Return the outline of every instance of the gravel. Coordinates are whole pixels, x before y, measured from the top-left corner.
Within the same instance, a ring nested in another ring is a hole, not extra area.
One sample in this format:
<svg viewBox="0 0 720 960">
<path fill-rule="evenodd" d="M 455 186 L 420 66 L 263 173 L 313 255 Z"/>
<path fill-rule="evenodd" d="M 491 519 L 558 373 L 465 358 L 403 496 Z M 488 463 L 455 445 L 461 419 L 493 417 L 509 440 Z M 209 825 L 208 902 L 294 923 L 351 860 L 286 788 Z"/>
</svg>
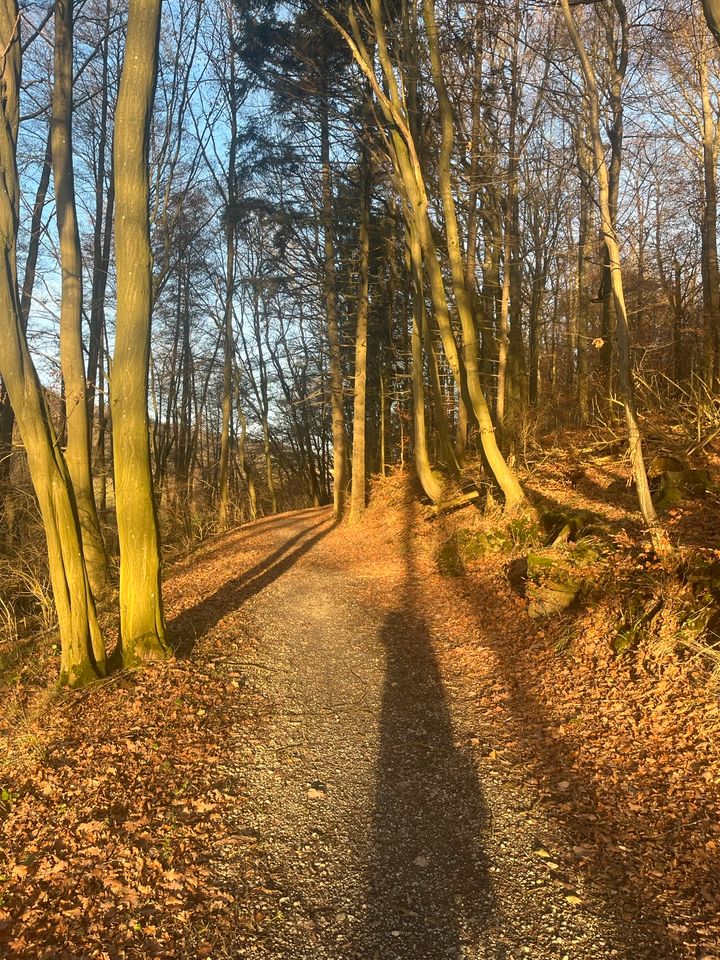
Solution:
<svg viewBox="0 0 720 960">
<path fill-rule="evenodd" d="M 246 923 L 239 925 L 231 956 L 302 960 L 476 960 L 587 960 L 674 957 L 673 947 L 648 926 L 641 928 L 623 916 L 622 893 L 589 884 L 568 868 L 561 816 L 517 765 L 493 757 L 492 746 L 503 738 L 503 717 L 463 688 L 462 679 L 443 677 L 436 650 L 443 641 L 418 613 L 411 594 L 387 597 L 379 580 L 375 601 L 367 587 L 373 576 L 370 561 L 365 575 L 344 567 L 329 523 L 319 529 L 317 510 L 265 524 L 267 551 L 277 565 L 264 575 L 262 589 L 243 597 L 242 620 L 250 638 L 244 688 L 268 706 L 256 728 L 233 729 L 228 738 L 225 770 L 238 800 L 231 813 L 233 830 L 254 842 L 254 866 L 215 858 L 214 868 L 243 891 Z"/>
</svg>

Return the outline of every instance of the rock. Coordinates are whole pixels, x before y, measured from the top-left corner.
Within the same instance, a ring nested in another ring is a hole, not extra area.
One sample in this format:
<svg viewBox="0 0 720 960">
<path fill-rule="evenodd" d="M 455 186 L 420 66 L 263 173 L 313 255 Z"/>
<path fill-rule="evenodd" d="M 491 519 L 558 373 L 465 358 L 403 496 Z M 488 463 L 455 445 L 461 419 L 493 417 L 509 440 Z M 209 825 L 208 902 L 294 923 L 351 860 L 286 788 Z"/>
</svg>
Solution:
<svg viewBox="0 0 720 960">
<path fill-rule="evenodd" d="M 528 588 L 527 595 L 530 600 L 528 611 L 529 616 L 534 619 L 562 613 L 571 607 L 578 597 L 580 590 L 580 585 L 551 583 L 535 584 Z"/>
<path fill-rule="evenodd" d="M 467 564 L 493 553 L 497 553 L 510 548 L 513 544 L 502 531 L 493 530 L 489 531 L 474 531 L 464 528 L 454 532 L 439 550 L 437 557 L 438 569 L 442 576 L 455 577 L 464 575 Z"/>
<path fill-rule="evenodd" d="M 671 457 L 654 458 L 651 464 L 652 469 L 648 471 L 650 480 L 654 503 L 658 509 L 667 509 L 680 503 L 684 500 L 704 497 L 711 486 L 711 481 L 709 473 L 706 469 L 694 469 L 688 468 L 679 461 Z"/>
<path fill-rule="evenodd" d="M 564 612 L 576 601 L 583 586 L 582 580 L 569 571 L 563 557 L 547 553 L 529 553 L 527 559 L 527 578 L 526 595 L 530 601 L 528 613 L 531 618 L 536 618 L 554 615 Z"/>
</svg>

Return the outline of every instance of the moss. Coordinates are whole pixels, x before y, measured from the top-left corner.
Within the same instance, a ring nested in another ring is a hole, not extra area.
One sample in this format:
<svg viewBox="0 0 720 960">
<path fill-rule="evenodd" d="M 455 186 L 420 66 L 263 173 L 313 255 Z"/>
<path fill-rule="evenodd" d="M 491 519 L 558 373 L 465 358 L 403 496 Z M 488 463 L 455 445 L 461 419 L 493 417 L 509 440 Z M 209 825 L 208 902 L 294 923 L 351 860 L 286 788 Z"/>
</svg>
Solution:
<svg viewBox="0 0 720 960">
<path fill-rule="evenodd" d="M 634 648 L 637 644 L 638 636 L 635 630 L 621 630 L 614 637 L 612 643 L 613 650 L 616 656 L 621 656 Z"/>
<path fill-rule="evenodd" d="M 577 511 L 558 507 L 543 512 L 540 517 L 540 525 L 547 539 L 548 545 L 563 542 L 574 542 L 582 535 L 587 534 L 599 524 L 599 517 L 590 511 L 582 510 Z"/>
<path fill-rule="evenodd" d="M 515 547 L 524 548 L 536 546 L 542 541 L 542 531 L 540 525 L 536 519 L 525 517 L 518 517 L 511 520 L 507 526 L 507 536 Z"/>
<path fill-rule="evenodd" d="M 527 579 L 526 594 L 530 600 L 529 613 L 531 617 L 547 616 L 563 612 L 568 609 L 584 594 L 589 582 L 585 569 L 596 562 L 600 555 L 599 547 L 591 541 L 558 549 L 547 549 L 541 552 L 530 552 L 527 557 Z"/>
<path fill-rule="evenodd" d="M 704 497 L 711 486 L 710 476 L 707 470 L 691 469 L 665 469 L 653 482 L 653 496 L 656 507 L 662 510 L 675 506 L 685 500 Z"/>
<path fill-rule="evenodd" d="M 511 549 L 512 543 L 503 531 L 496 530 L 486 531 L 474 531 L 464 528 L 454 532 L 438 551 L 437 560 L 439 572 L 444 576 L 453 577 L 462 576 L 465 572 L 467 564 L 480 560 L 490 554 L 498 553 Z"/>
<path fill-rule="evenodd" d="M 66 686 L 72 689 L 80 689 L 100 679 L 98 673 L 93 666 L 90 660 L 86 660 L 82 664 L 73 666 L 68 670 L 63 670 L 60 675 L 59 680 L 59 686 Z"/>
</svg>

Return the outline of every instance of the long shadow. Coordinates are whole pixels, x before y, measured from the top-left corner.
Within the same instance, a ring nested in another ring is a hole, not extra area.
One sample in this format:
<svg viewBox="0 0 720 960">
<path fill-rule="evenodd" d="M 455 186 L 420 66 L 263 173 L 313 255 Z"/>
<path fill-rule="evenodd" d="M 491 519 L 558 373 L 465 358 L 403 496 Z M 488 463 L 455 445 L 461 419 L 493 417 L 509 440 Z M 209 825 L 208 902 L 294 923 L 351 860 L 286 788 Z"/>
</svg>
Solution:
<svg viewBox="0 0 720 960">
<path fill-rule="evenodd" d="M 384 621 L 379 636 L 387 658 L 381 710 L 379 754 L 376 771 L 372 842 L 366 882 L 366 915 L 352 952 L 353 960 L 451 960 L 462 957 L 464 944 L 475 943 L 491 910 L 492 890 L 482 842 L 490 821 L 472 758 L 455 744 L 451 715 L 428 626 L 413 610 L 412 559 L 409 555 L 406 595 Z"/>
<path fill-rule="evenodd" d="M 175 652 L 178 657 L 190 656 L 198 640 L 208 632 L 229 612 L 237 609 L 253 596 L 271 584 L 286 572 L 337 525 L 333 519 L 325 519 L 318 523 L 304 528 L 294 536 L 285 541 L 272 553 L 241 575 L 227 581 L 213 593 L 194 606 L 182 612 L 170 623 L 170 632 Z M 321 527 L 325 528 L 310 537 L 310 535 Z"/>
<path fill-rule="evenodd" d="M 590 771 L 584 769 L 581 752 L 552 736 L 557 724 L 539 697 L 527 659 L 527 638 L 510 630 L 505 635 L 485 632 L 485 641 L 494 654 L 510 695 L 506 703 L 523 732 L 522 739 L 533 755 L 527 771 L 549 787 L 563 780 L 569 783 L 563 798 L 574 797 L 574 805 L 564 804 L 562 826 L 569 847 L 576 845 L 585 851 L 585 858 L 577 866 L 578 872 L 592 880 L 596 894 L 603 892 L 607 918 L 615 928 L 618 940 L 635 960 L 678 960 L 685 955 L 680 945 L 669 937 L 667 926 L 669 918 L 653 899 L 654 890 L 642 879 L 642 861 L 647 852 L 637 848 L 638 817 L 628 816 L 626 797 L 611 788 L 603 798 Z M 478 587 L 458 584 L 455 589 L 460 602 L 473 602 Z M 484 588 L 491 591 L 498 608 L 506 604 L 506 599 L 486 582 Z M 550 812 L 556 811 L 561 798 L 546 803 Z M 705 872 L 703 879 L 709 886 L 718 882 Z M 646 823 L 642 832 L 647 838 L 654 833 Z M 674 838 L 669 835 L 664 840 L 672 851 Z M 701 817 L 702 801 L 698 801 L 697 815 Z M 656 828 L 662 837 L 661 825 L 656 822 Z"/>
<path fill-rule="evenodd" d="M 243 524 L 223 533 L 219 533 L 209 540 L 198 544 L 186 556 L 172 562 L 171 567 L 174 573 L 180 573 L 199 562 L 204 564 L 219 557 L 228 551 L 236 538 L 242 538 L 243 542 L 251 544 L 267 535 L 267 528 L 270 527 L 276 532 L 282 531 L 285 527 L 296 526 L 299 518 L 303 516 L 310 517 L 319 513 L 328 514 L 327 508 L 312 508 L 308 510 L 284 514 L 273 515 Z"/>
</svg>

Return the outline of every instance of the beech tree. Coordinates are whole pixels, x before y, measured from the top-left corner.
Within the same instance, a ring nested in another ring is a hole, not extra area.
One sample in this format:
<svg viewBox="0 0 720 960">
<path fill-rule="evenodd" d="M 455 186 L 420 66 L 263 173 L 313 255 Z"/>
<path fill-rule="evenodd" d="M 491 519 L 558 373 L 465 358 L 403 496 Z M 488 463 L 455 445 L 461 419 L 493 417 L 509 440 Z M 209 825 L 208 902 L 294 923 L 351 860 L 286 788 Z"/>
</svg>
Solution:
<svg viewBox="0 0 720 960">
<path fill-rule="evenodd" d="M 75 493 L 82 534 L 84 555 L 92 587 L 96 592 L 104 588 L 107 578 L 107 561 L 96 508 L 91 467 L 91 436 L 83 351 L 82 310 L 82 259 L 75 198 L 72 140 L 73 82 L 73 0 L 56 0 L 55 7 L 55 75 L 52 106 L 51 139 L 57 221 L 62 279 L 60 317 L 60 347 L 65 396 L 67 440 L 65 458 Z"/>
<path fill-rule="evenodd" d="M 613 299 L 618 347 L 618 375 L 627 428 L 631 463 L 641 513 L 657 548 L 663 547 L 663 540 L 649 486 L 642 448 L 642 442 L 634 390 L 630 350 L 630 340 L 621 261 L 620 246 L 616 230 L 616 206 L 601 133 L 600 107 L 596 75 L 580 33 L 568 0 L 561 0 L 562 13 L 580 63 L 589 110 L 589 130 L 597 180 L 601 227 Z M 623 0 L 613 0 L 617 14 L 623 25 L 622 30 L 627 31 L 627 14 Z M 613 97 L 613 123 L 616 129 L 622 125 L 621 106 Z"/>
<path fill-rule="evenodd" d="M 117 284 L 117 315 L 111 383 L 116 502 L 120 555 L 120 624 L 124 663 L 167 657 L 168 651 L 161 585 L 161 555 L 150 458 L 148 396 L 152 295 L 152 265 L 148 213 L 149 143 L 153 99 L 157 75 L 161 0 L 129 0 L 127 37 L 116 113 L 113 162 L 116 204 L 115 233 Z"/>
<path fill-rule="evenodd" d="M 0 118 L 0 152 L 3 174 L 0 190 L 0 236 L 4 253 L 0 270 L 0 369 L 27 453 L 28 464 L 43 519 L 47 541 L 49 564 L 62 647 L 61 681 L 71 686 L 81 686 L 105 673 L 105 651 L 83 553 L 80 525 L 73 486 L 28 347 L 21 317 L 16 261 L 19 197 L 16 150 L 19 118 L 19 91 L 22 57 L 17 0 L 3 0 L 0 4 L 0 46 L 4 52 L 0 69 L 4 93 Z"/>
</svg>

